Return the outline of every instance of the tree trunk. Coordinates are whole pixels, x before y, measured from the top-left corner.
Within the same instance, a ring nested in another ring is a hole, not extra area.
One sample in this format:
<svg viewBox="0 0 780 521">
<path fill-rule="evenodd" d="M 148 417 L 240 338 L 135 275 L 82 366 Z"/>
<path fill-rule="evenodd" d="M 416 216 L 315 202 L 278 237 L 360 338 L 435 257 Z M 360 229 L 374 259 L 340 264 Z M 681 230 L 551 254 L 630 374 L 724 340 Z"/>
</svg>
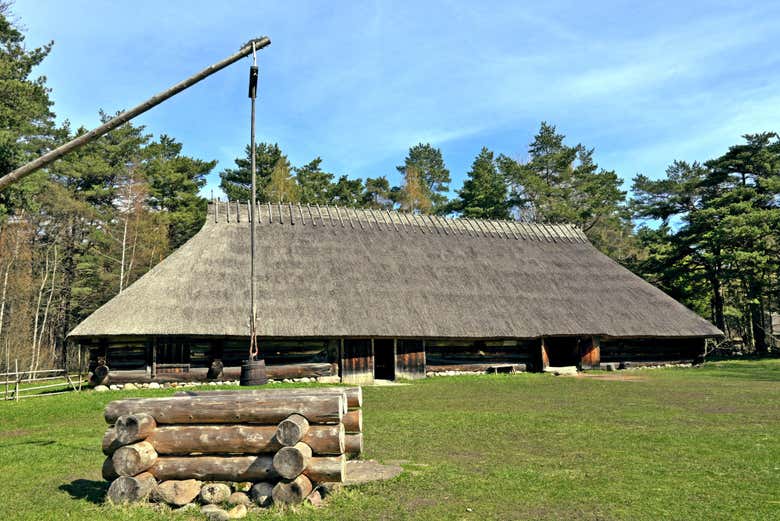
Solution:
<svg viewBox="0 0 780 521">
<path fill-rule="evenodd" d="M 325 457 L 312 457 L 304 473 L 310 479 L 316 483 L 329 482 L 344 482 L 346 478 L 346 458 L 342 454 L 341 456 Z"/>
<path fill-rule="evenodd" d="M 276 433 L 276 438 L 283 446 L 292 446 L 301 441 L 309 429 L 309 423 L 304 416 L 294 414 L 279 423 Z"/>
<path fill-rule="evenodd" d="M 124 445 L 117 440 L 117 433 L 115 428 L 111 425 L 106 431 L 102 440 L 102 450 L 103 454 L 107 455 L 111 455 L 119 448 Z"/>
<path fill-rule="evenodd" d="M 240 482 L 247 481 L 265 481 L 277 477 L 271 456 L 264 455 L 260 456 L 200 456 L 178 457 L 159 457 L 148 471 L 159 480 L 177 480 L 194 478 L 199 480 Z"/>
<path fill-rule="evenodd" d="M 305 498 L 312 492 L 313 486 L 310 480 L 305 475 L 300 475 L 291 481 L 281 481 L 275 485 L 272 491 L 272 496 L 274 503 L 284 505 L 296 505 L 302 503 Z"/>
<path fill-rule="evenodd" d="M 116 439 L 121 445 L 126 445 L 146 439 L 156 429 L 156 423 L 153 417 L 147 414 L 140 413 L 132 415 L 120 416 L 115 423 Z"/>
<path fill-rule="evenodd" d="M 271 426 L 237 425 L 173 425 L 157 427 L 145 440 L 151 443 L 159 455 L 185 455 L 193 453 L 212 454 L 271 454 L 283 447 L 276 438 L 277 427 Z M 335 455 L 343 453 L 345 436 L 342 423 L 331 425 L 312 425 L 301 441 L 310 446 L 315 454 L 326 455 Z"/>
<path fill-rule="evenodd" d="M 277 473 L 284 479 L 293 479 L 302 473 L 307 467 L 312 457 L 312 451 L 310 447 L 304 443 L 298 442 L 295 446 L 282 448 L 273 456 L 273 466 Z"/>
<path fill-rule="evenodd" d="M 362 409 L 355 409 L 357 410 L 352 410 L 345 414 L 343 418 L 343 422 L 345 429 L 346 433 L 362 433 Z"/>
<path fill-rule="evenodd" d="M 362 407 L 363 400 L 362 387 L 327 387 L 325 388 L 276 389 L 246 390 L 183 391 L 177 391 L 173 396 L 207 396 L 230 395 L 250 395 L 254 396 L 271 394 L 302 395 L 311 394 L 315 395 L 324 394 L 345 394 L 348 408 L 358 408 Z M 282 366 L 267 366 L 269 371 Z"/>
<path fill-rule="evenodd" d="M 144 441 L 134 444 L 121 447 L 116 450 L 112 457 L 115 470 L 121 476 L 134 476 L 149 469 L 154 464 L 157 459 L 157 454 L 153 447 L 150 443 Z"/>
<path fill-rule="evenodd" d="M 104 461 L 101 472 L 103 479 L 110 482 L 118 478 L 119 476 L 115 469 L 113 464 L 113 460 L 111 457 L 107 457 Z"/>
<path fill-rule="evenodd" d="M 345 436 L 345 454 L 351 458 L 356 458 L 362 453 L 363 449 L 363 433 L 358 433 L 356 434 L 350 434 Z"/>
<path fill-rule="evenodd" d="M 340 422 L 343 416 L 344 401 L 342 396 L 333 394 L 317 396 L 253 396 L 249 397 L 237 396 L 203 396 L 120 400 L 109 403 L 105 410 L 105 420 L 112 425 L 119 416 L 137 413 L 147 413 L 154 417 L 158 424 L 242 423 L 267 424 L 277 424 L 290 415 L 296 413 L 304 416 L 312 423 L 332 424 Z"/>
<path fill-rule="evenodd" d="M 145 500 L 156 486 L 156 480 L 150 473 L 143 473 L 134 477 L 120 477 L 113 481 L 108 490 L 107 497 L 113 504 L 131 503 Z"/>
</svg>

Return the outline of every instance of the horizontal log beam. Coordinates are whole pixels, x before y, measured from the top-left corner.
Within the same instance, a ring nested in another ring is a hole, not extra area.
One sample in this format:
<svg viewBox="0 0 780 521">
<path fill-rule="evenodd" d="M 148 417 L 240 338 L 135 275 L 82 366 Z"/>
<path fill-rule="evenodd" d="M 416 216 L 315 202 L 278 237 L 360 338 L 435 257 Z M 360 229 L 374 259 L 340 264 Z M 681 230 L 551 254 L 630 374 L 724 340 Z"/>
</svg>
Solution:
<svg viewBox="0 0 780 521">
<path fill-rule="evenodd" d="M 152 445 L 159 455 L 185 455 L 194 453 L 207 454 L 272 454 L 284 447 L 276 438 L 277 426 L 230 425 L 174 425 L 157 427 L 146 440 Z M 345 436 L 342 423 L 332 425 L 311 425 L 301 441 L 310 446 L 315 455 L 338 455 L 345 451 Z"/>
<path fill-rule="evenodd" d="M 269 393 L 300 394 L 312 394 L 329 393 L 344 394 L 347 399 L 347 404 L 348 408 L 358 408 L 362 407 L 363 401 L 362 387 L 314 387 L 312 388 L 288 389 L 267 389 L 233 390 L 177 391 L 173 396 L 198 396 L 221 395 L 234 395 L 238 394 L 253 395 L 261 395 Z"/>
<path fill-rule="evenodd" d="M 174 480 L 195 479 L 202 480 L 243 482 L 244 481 L 264 481 L 278 477 L 273 467 L 272 457 L 267 455 L 259 455 L 257 456 L 200 456 L 178 457 L 159 457 L 155 463 L 148 471 L 159 480 Z"/>
<path fill-rule="evenodd" d="M 332 424 L 342 421 L 344 406 L 344 396 L 336 394 L 315 396 L 308 395 L 294 396 L 207 396 L 136 399 L 120 400 L 108 403 L 103 416 L 108 424 L 114 424 L 119 416 L 142 413 L 148 414 L 154 418 L 158 424 L 209 424 L 230 423 L 271 424 L 275 425 L 292 414 L 302 414 L 310 423 Z"/>
</svg>

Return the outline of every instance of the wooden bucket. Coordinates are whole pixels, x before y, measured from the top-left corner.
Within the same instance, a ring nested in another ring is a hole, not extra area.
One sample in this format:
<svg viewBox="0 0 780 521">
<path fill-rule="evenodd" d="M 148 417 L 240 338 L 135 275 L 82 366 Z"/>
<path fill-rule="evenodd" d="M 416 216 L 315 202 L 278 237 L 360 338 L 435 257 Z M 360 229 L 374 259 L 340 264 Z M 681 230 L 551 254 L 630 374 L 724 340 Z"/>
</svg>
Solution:
<svg viewBox="0 0 780 521">
<path fill-rule="evenodd" d="M 265 363 L 263 359 L 259 360 L 248 360 L 243 362 L 241 367 L 240 384 L 242 386 L 246 386 L 265 385 L 268 381 Z"/>
</svg>

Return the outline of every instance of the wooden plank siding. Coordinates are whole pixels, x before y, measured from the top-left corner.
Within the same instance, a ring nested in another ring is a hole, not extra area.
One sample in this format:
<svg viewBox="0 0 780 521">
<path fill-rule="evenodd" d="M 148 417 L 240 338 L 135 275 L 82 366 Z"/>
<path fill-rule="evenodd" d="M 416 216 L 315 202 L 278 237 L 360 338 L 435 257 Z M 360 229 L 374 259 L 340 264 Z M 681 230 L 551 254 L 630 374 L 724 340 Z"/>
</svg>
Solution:
<svg viewBox="0 0 780 521">
<path fill-rule="evenodd" d="M 580 339 L 580 370 L 593 369 L 598 369 L 600 364 L 600 338 L 596 336 Z"/>
<path fill-rule="evenodd" d="M 397 340 L 396 345 L 395 368 L 395 375 L 396 379 L 418 379 L 425 378 L 426 374 L 426 353 L 425 348 L 426 344 L 424 340 Z"/>
<path fill-rule="evenodd" d="M 373 343 L 371 339 L 342 339 L 341 344 L 341 351 L 339 372 L 343 383 L 354 385 L 372 384 L 374 380 L 374 368 Z"/>
</svg>

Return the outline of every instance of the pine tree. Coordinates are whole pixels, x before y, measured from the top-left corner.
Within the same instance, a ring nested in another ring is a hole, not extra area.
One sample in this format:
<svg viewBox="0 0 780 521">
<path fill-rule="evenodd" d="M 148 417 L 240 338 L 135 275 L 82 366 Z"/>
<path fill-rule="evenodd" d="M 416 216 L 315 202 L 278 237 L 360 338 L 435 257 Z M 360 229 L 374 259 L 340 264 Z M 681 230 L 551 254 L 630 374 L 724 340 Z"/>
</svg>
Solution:
<svg viewBox="0 0 780 521">
<path fill-rule="evenodd" d="M 367 178 L 365 182 L 365 192 L 362 205 L 367 208 L 380 209 L 390 209 L 393 205 L 393 200 L 391 197 L 391 190 L 388 179 L 383 176 L 375 178 Z"/>
<path fill-rule="evenodd" d="M 333 183 L 333 174 L 322 171 L 321 166 L 322 159 L 318 157 L 302 167 L 295 168 L 295 177 L 300 190 L 300 202 L 306 204 L 327 204 Z"/>
<path fill-rule="evenodd" d="M 423 191 L 421 195 L 426 201 L 430 201 L 431 210 L 435 213 L 442 213 L 447 211 L 447 193 L 449 189 L 450 173 L 444 162 L 440 149 L 435 148 L 429 143 L 420 143 L 410 148 L 403 165 L 396 166 L 397 171 L 406 176 L 409 168 L 413 168 L 418 174 Z"/>
<path fill-rule="evenodd" d="M 57 136 L 54 125 L 54 115 L 51 109 L 50 90 L 46 85 L 46 77 L 33 77 L 33 70 L 47 57 L 54 42 L 31 49 L 26 48 L 24 35 L 11 19 L 10 3 L 0 1 L 0 176 L 5 174 L 40 155 L 52 146 Z M 23 182 L 15 185 L 0 193 L 0 222 L 7 215 L 30 200 L 40 189 L 45 173 L 41 172 Z"/>
<path fill-rule="evenodd" d="M 462 189 L 458 191 L 459 198 L 452 202 L 451 208 L 466 217 L 505 219 L 509 219 L 509 203 L 507 197 L 507 187 L 502 176 L 498 171 L 493 153 L 484 147 L 473 163 L 467 179 L 464 183 Z"/>
<path fill-rule="evenodd" d="M 222 170 L 220 174 L 220 187 L 230 200 L 247 201 L 251 198 L 251 145 L 246 145 L 244 157 L 235 159 L 236 168 Z M 259 203 L 268 201 L 265 190 L 275 166 L 283 155 L 278 144 L 258 143 L 256 147 L 256 169 L 257 199 Z"/>
</svg>

